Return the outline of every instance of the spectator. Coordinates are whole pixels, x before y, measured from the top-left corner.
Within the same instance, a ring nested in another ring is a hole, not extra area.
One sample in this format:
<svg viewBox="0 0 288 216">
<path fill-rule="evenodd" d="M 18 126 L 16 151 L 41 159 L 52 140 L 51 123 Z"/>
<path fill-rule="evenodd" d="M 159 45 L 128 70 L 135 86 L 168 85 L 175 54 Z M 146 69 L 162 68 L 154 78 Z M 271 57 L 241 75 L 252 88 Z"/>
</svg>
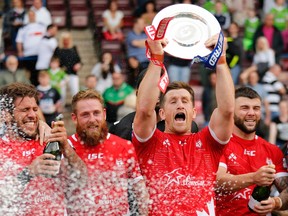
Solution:
<svg viewBox="0 0 288 216">
<path fill-rule="evenodd" d="M 262 80 L 262 81 L 264 88 L 268 93 L 267 100 L 268 100 L 270 105 L 271 119 L 273 119 L 279 116 L 279 104 L 282 98 L 287 92 L 286 88 L 282 82 L 277 79 L 282 71 L 280 65 L 275 64 L 266 72 Z"/>
<path fill-rule="evenodd" d="M 58 45 L 58 43 L 56 37 L 58 30 L 57 26 L 53 24 L 47 26 L 47 30 L 45 35 L 41 40 L 39 43 L 38 48 L 38 56 L 36 64 L 36 70 L 47 70 L 49 67 L 52 56 L 53 55 L 55 50 Z"/>
<path fill-rule="evenodd" d="M 286 100 L 281 100 L 279 103 L 279 116 L 273 119 L 270 125 L 269 143 L 270 141 L 272 144 L 276 144 L 282 151 L 284 155 L 285 154 L 287 150 L 288 134 L 288 105 Z"/>
<path fill-rule="evenodd" d="M 105 39 L 108 40 L 118 40 L 122 41 L 124 38 L 124 36 L 122 30 L 124 13 L 120 10 L 118 10 L 118 4 L 116 0 L 110 0 L 108 4 L 108 8 L 104 11 L 102 16 L 104 24 L 102 31 Z"/>
<path fill-rule="evenodd" d="M 247 17 L 244 23 L 244 36 L 243 41 L 244 49 L 246 52 L 250 52 L 253 51 L 253 41 L 254 35 L 261 22 L 259 18 L 256 13 L 256 10 L 254 9 L 249 9 L 247 12 Z"/>
<path fill-rule="evenodd" d="M 176 81 L 180 81 L 188 83 L 190 82 L 191 70 L 190 66 L 192 61 L 190 60 L 178 58 L 173 56 L 169 56 L 168 59 L 169 65 L 167 69 L 169 77 L 170 82 Z"/>
<path fill-rule="evenodd" d="M 256 3 L 252 1 L 240 0 L 232 0 L 228 1 L 225 1 L 227 5 L 233 21 L 241 28 L 242 28 L 247 17 L 247 11 L 251 9 L 254 10 L 255 4 Z"/>
<path fill-rule="evenodd" d="M 69 196 L 67 205 L 68 209 L 68 215 L 105 215 L 109 212 L 112 215 L 127 215 L 129 211 L 128 200 L 129 202 L 128 191 L 132 190 L 138 203 L 140 215 L 147 215 L 147 207 L 148 195 L 146 190 L 145 183 L 140 171 L 135 151 L 132 144 L 128 141 L 109 133 L 105 119 L 106 115 L 103 98 L 96 90 L 89 90 L 81 91 L 74 96 L 72 100 L 72 119 L 76 127 L 76 133 L 68 138 L 73 145 L 77 154 L 80 156 L 87 166 L 89 177 L 87 186 L 83 189 L 76 189 L 76 193 Z"/>
<path fill-rule="evenodd" d="M 169 84 L 165 92 L 160 98 L 160 107 L 159 114 L 161 118 L 165 120 L 165 131 L 162 132 L 156 128 L 157 119 L 156 118 L 155 108 L 160 92 L 158 84 L 162 70 L 160 66 L 155 65 L 151 62 L 138 90 L 136 112 L 133 124 L 133 132 L 132 141 L 135 147 L 142 173 L 145 177 L 152 203 L 149 209 L 151 214 L 165 215 L 170 214 L 195 215 L 199 212 L 210 215 L 214 214 L 214 184 L 216 179 L 215 175 L 220 157 L 228 142 L 232 132 L 234 103 L 234 88 L 232 79 L 226 62 L 225 53 L 227 43 L 225 40 L 222 55 L 216 67 L 217 79 L 217 84 L 216 95 L 218 107 L 213 112 L 209 126 L 194 134 L 191 133 L 191 124 L 196 115 L 194 104 L 194 92 L 188 84 L 181 82 L 174 82 Z M 147 38 L 147 42 L 150 48 L 151 55 L 164 55 L 163 47 L 168 43 L 165 39 L 154 41 Z M 205 42 L 206 47 L 214 47 L 218 40 L 218 35 L 214 35 Z"/>
<path fill-rule="evenodd" d="M 6 13 L 4 15 L 2 36 L 5 43 L 5 47 L 8 48 L 11 44 L 16 51 L 16 38 L 18 31 L 23 25 L 24 17 L 26 13 L 26 11 L 23 5 L 23 1 L 21 0 L 13 0 L 13 7 Z"/>
<path fill-rule="evenodd" d="M 128 69 L 127 80 L 128 84 L 129 84 L 134 87 L 136 79 L 140 71 L 141 71 L 147 67 L 149 62 L 146 56 L 146 52 L 145 41 L 147 38 L 146 34 L 144 32 L 145 23 L 143 19 L 141 18 L 136 18 L 133 25 L 133 29 L 127 33 L 126 38 L 126 44 L 128 63 Z"/>
<path fill-rule="evenodd" d="M 67 141 L 67 136 L 63 121 L 55 122 L 54 127 L 50 132 L 47 142 L 59 141 L 63 156 L 61 161 L 56 161 L 54 155 L 50 154 L 43 154 L 44 146 L 37 141 L 38 131 L 40 122 L 38 118 L 37 91 L 34 86 L 20 83 L 13 83 L 1 88 L 0 92 L 1 98 L 6 102 L 1 101 L 1 114 L 6 115 L 5 122 L 7 129 L 4 137 L 0 138 L 0 159 L 2 166 L 0 170 L 1 181 L 0 184 L 0 200 L 1 202 L 0 211 L 2 215 L 15 215 L 19 214 L 28 215 L 65 215 L 66 210 L 64 193 L 68 190 L 68 186 L 81 188 L 86 181 L 86 169 L 85 165 L 80 159 Z M 47 176 L 53 176 L 53 178 L 47 178 Z"/>
<path fill-rule="evenodd" d="M 274 9 L 275 5 L 275 0 L 263 0 L 263 6 L 262 10 L 261 10 L 264 16 L 270 12 L 273 7 Z"/>
<path fill-rule="evenodd" d="M 253 48 L 255 51 L 256 43 L 257 39 L 262 36 L 266 37 L 268 41 L 269 45 L 270 48 L 274 50 L 275 54 L 276 63 L 279 63 L 280 57 L 284 49 L 284 44 L 281 32 L 275 27 L 274 22 L 274 18 L 273 14 L 268 14 L 266 15 L 265 16 L 264 23 L 258 27 L 254 35 L 253 44 Z"/>
<path fill-rule="evenodd" d="M 117 112 L 117 121 L 119 121 L 124 117 L 130 113 L 135 112 L 136 108 L 136 96 L 135 92 L 133 92 L 127 96 L 124 100 L 123 106 L 119 107 L 118 111 Z"/>
<path fill-rule="evenodd" d="M 218 0 L 206 0 L 203 5 L 203 8 L 207 10 L 211 13 L 214 14 L 215 12 L 215 5 L 217 1 Z M 228 13 L 229 11 L 228 12 L 228 7 L 224 4 L 222 5 L 223 9 L 223 12 Z"/>
<path fill-rule="evenodd" d="M 95 89 L 101 93 L 103 93 L 107 88 L 112 86 L 112 73 L 116 72 L 120 74 L 121 70 L 120 66 L 116 63 L 114 62 L 112 54 L 109 52 L 104 52 L 101 56 L 100 62 L 97 63 L 93 68 L 91 74 L 95 75 L 97 78 L 98 83 Z"/>
<path fill-rule="evenodd" d="M 73 42 L 72 36 L 70 32 L 62 32 L 61 36 L 60 34 L 60 39 L 59 46 L 55 49 L 54 56 L 58 57 L 60 60 L 60 66 L 63 67 L 68 75 L 69 79 L 69 85 L 72 96 L 76 94 L 79 90 L 79 77 L 77 73 L 79 72 L 82 66 L 80 57 L 78 53 L 77 49 Z"/>
<path fill-rule="evenodd" d="M 42 38 L 44 35 L 46 31 L 46 27 L 42 24 L 36 23 L 35 16 L 35 12 L 31 10 L 28 11 L 29 22 L 28 24 L 19 29 L 16 39 L 18 56 L 23 62 L 24 67 L 30 72 L 30 80 L 33 85 L 37 86 L 38 84 L 38 72 L 35 68 L 38 52 L 38 47 Z"/>
<path fill-rule="evenodd" d="M 155 2 L 153 0 L 151 1 L 146 1 L 145 5 L 144 6 L 144 10 L 141 15 L 141 17 L 144 21 L 146 26 L 151 25 L 153 20 L 157 13 L 156 6 Z"/>
<path fill-rule="evenodd" d="M 251 72 L 256 71 L 259 75 L 261 81 L 263 77 L 267 70 L 269 70 L 269 67 L 273 66 L 275 63 L 275 54 L 273 49 L 269 48 L 269 45 L 267 39 L 263 36 L 257 39 L 256 53 L 254 54 L 253 58 L 253 62 L 251 66 L 247 68 L 241 73 L 240 77 L 240 81 L 243 83 L 247 82 L 247 78 Z"/>
<path fill-rule="evenodd" d="M 211 116 L 214 110 L 217 106 L 216 95 L 216 86 L 217 76 L 215 71 L 211 71 L 209 75 L 209 85 L 204 87 L 204 89 L 202 95 L 202 104 L 205 122 L 205 126 L 208 126 L 210 119 Z"/>
<path fill-rule="evenodd" d="M 288 9 L 285 0 L 275 0 L 275 6 L 271 9 L 270 13 L 274 15 L 274 26 L 280 30 L 281 32 L 287 29 L 288 29 Z"/>
<path fill-rule="evenodd" d="M 283 155 L 279 148 L 269 143 L 255 134 L 256 129 L 261 117 L 261 98 L 256 92 L 248 87 L 241 87 L 236 90 L 235 95 L 235 109 L 233 134 L 227 147 L 222 155 L 217 173 L 217 183 L 218 187 L 217 192 L 216 212 L 218 216 L 231 214 L 240 215 L 256 215 L 250 211 L 247 205 L 252 192 L 255 185 L 266 186 L 274 184 L 280 192 L 288 187 L 288 174 L 286 170 L 283 166 Z M 281 205 L 276 205 L 276 202 L 279 202 L 279 198 L 270 198 L 267 200 L 261 201 L 261 205 L 256 205 L 253 210 L 258 214 L 265 215 L 274 210 L 280 209 Z"/>
<path fill-rule="evenodd" d="M 36 15 L 36 22 L 46 26 L 46 27 L 52 23 L 52 20 L 50 12 L 48 11 L 46 7 L 43 6 L 42 1 L 43 0 L 33 0 L 33 4 L 30 10 L 34 11 Z M 24 23 L 27 24 L 28 22 L 28 17 L 26 16 L 24 20 Z"/>
<path fill-rule="evenodd" d="M 50 83 L 52 87 L 56 89 L 61 96 L 62 104 L 64 108 L 66 101 L 66 87 L 68 79 L 66 72 L 61 68 L 60 67 L 60 60 L 58 57 L 52 56 L 50 63 L 50 68 L 49 66 L 48 72 L 50 76 Z"/>
<path fill-rule="evenodd" d="M 83 89 L 84 90 L 88 89 L 92 89 L 96 90 L 97 84 L 97 77 L 95 75 L 91 74 L 90 74 L 86 76 L 85 79 L 85 85 Z"/>
<path fill-rule="evenodd" d="M 227 58 L 227 62 L 231 71 L 233 81 L 236 86 L 238 84 L 239 76 L 241 72 L 242 68 L 242 64 L 244 56 L 243 41 L 239 34 L 239 27 L 237 23 L 233 22 L 232 22 L 228 29 L 227 42 L 228 40 L 228 48 L 226 51 Z"/>
<path fill-rule="evenodd" d="M 41 71 L 40 70 L 38 80 L 39 78 L 39 84 L 37 87 L 38 94 L 39 98 L 39 107 L 41 110 L 43 114 L 47 124 L 52 127 L 52 123 L 62 110 L 62 104 L 60 99 L 61 99 L 60 95 L 56 89 L 51 86 L 49 73 L 46 71 Z"/>
<path fill-rule="evenodd" d="M 140 17 L 143 12 L 145 9 L 145 5 L 147 1 L 150 1 L 148 0 L 132 0 L 132 2 L 135 7 L 134 14 L 133 12 L 134 17 Z"/>
<path fill-rule="evenodd" d="M 229 28 L 231 22 L 231 18 L 229 13 L 224 11 L 223 6 L 224 4 L 220 1 L 216 1 L 215 6 L 215 12 L 213 13 L 215 17 L 218 21 L 222 29 L 224 30 L 228 29 L 228 26 Z"/>
<path fill-rule="evenodd" d="M 105 104 L 107 114 L 107 118 L 106 119 L 109 124 L 111 124 L 117 121 L 117 114 L 118 108 L 124 104 L 124 101 L 126 97 L 134 91 L 133 87 L 132 87 L 125 82 L 123 74 L 121 73 L 114 72 L 112 75 L 112 79 L 113 83 L 112 86 L 106 89 L 103 94 L 103 97 Z"/>
<path fill-rule="evenodd" d="M 0 73 L 0 87 L 15 82 L 20 82 L 30 84 L 30 80 L 29 80 L 25 71 L 21 69 L 18 69 L 19 62 L 16 56 L 11 55 L 6 58 L 5 66 L 6 64 L 6 70 L 4 70 L 1 72 Z"/>
<path fill-rule="evenodd" d="M 268 93 L 265 89 L 263 84 L 261 83 L 259 83 L 259 76 L 257 72 L 255 71 L 254 71 L 249 74 L 247 83 L 245 83 L 243 84 L 257 92 L 261 98 L 261 103 L 262 101 L 261 108 L 261 118 L 258 126 L 256 129 L 256 134 L 268 141 L 269 135 L 269 127 L 271 122 L 271 118 L 270 105 L 268 100 L 267 99 Z"/>
</svg>

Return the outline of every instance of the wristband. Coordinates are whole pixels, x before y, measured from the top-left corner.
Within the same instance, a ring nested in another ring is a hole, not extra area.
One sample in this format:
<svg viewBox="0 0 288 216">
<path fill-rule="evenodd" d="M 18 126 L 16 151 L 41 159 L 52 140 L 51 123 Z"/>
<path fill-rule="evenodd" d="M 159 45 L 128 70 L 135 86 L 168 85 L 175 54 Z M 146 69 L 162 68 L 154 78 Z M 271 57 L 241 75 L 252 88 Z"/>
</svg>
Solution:
<svg viewBox="0 0 288 216">
<path fill-rule="evenodd" d="M 222 55 L 219 59 L 217 63 L 217 65 L 227 64 L 226 63 L 226 56 L 224 55 Z"/>
<path fill-rule="evenodd" d="M 31 176 L 28 168 L 26 166 L 17 176 L 17 178 L 21 183 L 23 185 L 27 184 L 33 177 Z"/>
<path fill-rule="evenodd" d="M 150 53 L 150 48 L 147 42 L 148 41 L 145 41 L 146 51 L 146 56 L 153 64 L 161 67 L 163 71 L 163 75 L 161 76 L 159 81 L 158 83 L 158 87 L 162 93 L 165 93 L 167 87 L 169 83 L 169 77 L 167 71 L 163 62 L 164 62 L 164 52 L 162 55 L 154 54 Z M 174 18 L 172 17 L 167 17 L 163 19 L 162 19 L 157 29 L 152 25 L 150 26 L 145 26 L 144 30 L 147 36 L 148 37 L 153 40 L 160 40 L 164 38 L 166 30 L 167 27 L 169 22 Z"/>
<path fill-rule="evenodd" d="M 279 210 L 282 206 L 282 201 L 280 197 L 272 197 L 272 199 L 273 199 L 275 203 L 274 210 Z"/>
<path fill-rule="evenodd" d="M 162 64 L 164 61 L 164 54 L 160 55 L 156 54 L 152 54 L 151 52 L 151 60 L 156 60 L 161 62 Z"/>
</svg>

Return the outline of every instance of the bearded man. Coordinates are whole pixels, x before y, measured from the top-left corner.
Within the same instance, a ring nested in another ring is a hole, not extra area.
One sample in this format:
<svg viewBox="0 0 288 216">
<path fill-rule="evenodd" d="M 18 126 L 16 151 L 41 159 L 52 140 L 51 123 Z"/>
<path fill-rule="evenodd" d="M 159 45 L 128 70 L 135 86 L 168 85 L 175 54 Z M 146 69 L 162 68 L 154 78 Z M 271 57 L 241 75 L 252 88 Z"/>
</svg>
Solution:
<svg viewBox="0 0 288 216">
<path fill-rule="evenodd" d="M 219 167 L 217 173 L 217 184 L 216 209 L 216 215 L 221 216 L 232 215 L 232 214 L 249 216 L 262 215 L 267 215 L 273 211 L 287 209 L 288 176 L 287 169 L 284 165 L 284 158 L 283 154 L 279 148 L 260 137 L 256 133 L 256 129 L 259 124 L 261 117 L 261 98 L 257 92 L 248 87 L 238 87 L 235 92 L 235 101 L 234 122 L 233 133 L 229 143 L 220 160 Z M 250 198 L 254 188 L 256 185 L 263 186 L 269 186 L 278 190 L 272 190 L 269 199 L 258 202 Z M 250 207 L 254 212 L 250 211 L 248 207 L 248 202 Z M 277 197 L 278 192 L 281 194 Z"/>
<path fill-rule="evenodd" d="M 72 119 L 76 126 L 76 133 L 68 138 L 74 147 L 76 152 L 85 163 L 88 170 L 88 181 L 87 186 L 83 189 L 76 189 L 68 198 L 68 215 L 84 215 L 88 214 L 95 215 L 106 215 L 109 211 L 109 215 L 125 215 L 129 214 L 129 202 L 128 191 L 132 190 L 138 205 L 140 215 L 147 215 L 148 192 L 147 194 L 144 180 L 141 174 L 135 151 L 131 142 L 109 133 L 106 121 L 106 112 L 103 99 L 97 91 L 90 89 L 76 93 L 72 100 Z"/>
<path fill-rule="evenodd" d="M 55 160 L 54 154 L 43 153 L 44 147 L 37 138 L 40 134 L 39 130 L 42 123 L 39 119 L 38 93 L 33 85 L 15 82 L 4 86 L 0 90 L 0 114 L 0 124 L 4 125 L 4 134 L 0 139 L 0 162 L 1 166 L 0 173 L 0 215 L 65 215 L 66 211 L 65 198 L 66 192 L 69 192 L 71 186 L 79 188 L 86 183 L 86 175 L 87 171 L 85 165 L 72 148 L 67 141 L 67 135 L 63 121 L 53 122 L 53 126 L 45 142 L 52 142 L 59 141 L 62 152 L 62 157 L 60 161 Z"/>
</svg>

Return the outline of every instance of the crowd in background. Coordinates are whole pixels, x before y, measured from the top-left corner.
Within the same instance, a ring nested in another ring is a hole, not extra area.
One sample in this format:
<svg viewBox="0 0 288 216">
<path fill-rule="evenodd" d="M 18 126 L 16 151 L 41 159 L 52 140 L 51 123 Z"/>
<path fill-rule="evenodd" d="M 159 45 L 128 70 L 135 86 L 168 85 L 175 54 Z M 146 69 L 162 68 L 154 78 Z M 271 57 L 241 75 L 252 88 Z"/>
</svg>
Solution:
<svg viewBox="0 0 288 216">
<path fill-rule="evenodd" d="M 79 73 L 82 67 L 81 58 L 69 31 L 63 31 L 59 35 L 57 25 L 52 23 L 51 14 L 41 0 L 34 0 L 31 8 L 25 7 L 25 0 L 15 0 L 5 4 L 2 10 L 2 34 L 1 73 L 1 86 L 16 81 L 32 83 L 39 89 L 41 105 L 45 116 L 54 116 L 65 109 L 67 90 L 67 85 L 72 95 L 85 88 L 95 88 L 103 95 L 108 113 L 107 121 L 111 124 L 135 108 L 135 88 L 138 73 L 147 67 L 149 62 L 146 56 L 145 41 L 147 37 L 143 30 L 146 25 L 150 25 L 157 12 L 157 2 L 151 1 L 131 1 L 134 19 L 133 25 L 128 28 L 124 26 L 124 13 L 118 7 L 117 1 L 107 1 L 107 8 L 102 13 L 103 26 L 98 39 L 104 41 L 119 41 L 123 44 L 124 59 L 108 51 L 99 52 L 99 60 L 86 78 L 86 82 L 81 85 L 79 79 Z M 228 39 L 227 61 L 230 68 L 234 84 L 251 86 L 265 98 L 265 108 L 263 112 L 263 120 L 258 133 L 273 143 L 277 140 L 288 136 L 283 134 L 286 130 L 279 131 L 280 124 L 287 125 L 287 113 L 283 112 L 279 105 L 281 101 L 287 98 L 287 86 L 282 82 L 281 73 L 286 73 L 287 67 L 283 59 L 288 52 L 288 9 L 286 0 L 264 1 L 258 1 L 227 0 L 225 1 L 181 1 L 172 3 L 183 3 L 196 4 L 210 11 L 218 21 L 225 35 Z M 209 121 L 212 110 L 216 107 L 214 90 L 213 71 L 207 70 L 200 65 L 196 69 L 200 71 L 200 86 L 204 89 L 200 93 L 200 108 L 204 115 L 204 120 L 199 122 L 199 126 L 203 127 Z M 194 84 L 191 80 L 191 60 L 180 59 L 176 57 L 166 55 L 165 59 L 170 81 L 182 81 Z M 44 89 L 39 82 L 39 71 L 46 71 L 50 77 L 50 81 Z M 16 51 L 10 55 L 5 55 L 7 49 Z M 55 89 L 60 96 L 51 96 Z M 279 126 L 277 130 L 271 129 L 275 124 Z M 120 106 L 122 114 L 117 115 Z"/>
<path fill-rule="evenodd" d="M 68 88 L 72 96 L 78 95 L 80 90 L 94 89 L 103 97 L 103 103 L 106 109 L 106 120 L 109 127 L 130 113 L 136 111 L 137 82 L 140 72 L 148 67 L 149 61 L 146 56 L 146 49 L 145 42 L 147 37 L 143 30 L 145 26 L 150 25 L 158 11 L 156 1 L 130 1 L 133 6 L 133 25 L 129 28 L 124 28 L 124 12 L 118 9 L 117 0 L 108 1 L 107 7 L 102 16 L 103 26 L 98 39 L 105 41 L 118 41 L 122 44 L 124 55 L 124 64 L 122 58 L 107 51 L 99 52 L 99 59 L 85 79 L 84 83 L 80 84 L 79 73 L 83 67 L 77 47 L 73 42 L 73 36 L 67 29 L 59 34 L 57 25 L 52 22 L 51 14 L 41 0 L 33 0 L 32 8 L 26 8 L 24 0 L 15 0 L 7 2 L 2 10 L 2 17 L 3 23 L 1 36 L 0 57 L 1 64 L 0 75 L 0 88 L 15 81 L 34 85 L 38 93 L 39 107 L 47 124 L 51 127 L 53 121 L 58 114 L 65 111 Z M 212 0 L 186 1 L 174 1 L 174 4 L 183 3 L 196 4 L 210 11 L 218 21 L 227 39 L 226 59 L 235 87 L 246 86 L 255 90 L 262 98 L 261 120 L 257 129 L 256 134 L 273 144 L 277 145 L 283 153 L 287 155 L 288 129 L 288 82 L 284 82 L 282 77 L 287 77 L 288 69 L 286 64 L 288 52 L 288 1 L 282 0 L 251 1 L 239 0 Z M 197 67 L 201 76 L 199 85 L 201 89 L 199 100 L 204 117 L 204 121 L 198 124 L 199 130 L 209 124 L 211 115 L 217 106 L 216 93 L 216 71 L 207 70 L 200 63 Z M 194 84 L 191 75 L 192 60 L 182 59 L 173 56 L 165 55 L 164 63 L 167 69 L 170 81 L 182 81 L 190 85 Z M 7 55 L 6 50 L 8 46 L 15 53 Z M 74 140 L 76 144 L 80 144 Z"/>
</svg>

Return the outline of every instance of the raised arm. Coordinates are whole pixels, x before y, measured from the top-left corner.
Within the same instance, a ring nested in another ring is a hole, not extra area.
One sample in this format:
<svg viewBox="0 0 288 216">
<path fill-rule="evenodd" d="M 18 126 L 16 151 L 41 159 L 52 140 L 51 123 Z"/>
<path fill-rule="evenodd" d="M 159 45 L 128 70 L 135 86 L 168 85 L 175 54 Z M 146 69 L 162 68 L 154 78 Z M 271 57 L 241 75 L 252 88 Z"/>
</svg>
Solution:
<svg viewBox="0 0 288 216">
<path fill-rule="evenodd" d="M 228 141 L 232 133 L 234 121 L 233 119 L 234 113 L 234 107 L 235 103 L 234 92 L 235 91 L 233 82 L 229 68 L 226 62 L 226 54 L 227 42 L 225 38 L 224 42 L 223 51 L 222 55 L 219 60 L 216 67 L 216 76 L 217 74 L 216 83 L 216 92 L 217 108 L 213 112 L 210 121 L 209 125 L 212 130 L 220 141 Z M 218 38 L 218 34 L 208 39 L 205 45 L 208 47 L 214 46 L 217 42 Z"/>
<path fill-rule="evenodd" d="M 158 83 L 161 75 L 161 67 L 154 64 L 150 62 L 146 73 L 139 87 L 137 97 L 136 113 L 133 125 L 133 129 L 135 133 L 139 138 L 144 139 L 148 138 L 152 134 L 153 130 L 156 126 L 157 120 L 156 112 L 155 111 L 155 107 L 159 97 L 160 91 L 158 87 Z M 147 40 L 152 55 L 164 55 L 163 47 L 167 44 L 166 40 L 161 40 L 155 41 L 148 39 Z"/>
</svg>

